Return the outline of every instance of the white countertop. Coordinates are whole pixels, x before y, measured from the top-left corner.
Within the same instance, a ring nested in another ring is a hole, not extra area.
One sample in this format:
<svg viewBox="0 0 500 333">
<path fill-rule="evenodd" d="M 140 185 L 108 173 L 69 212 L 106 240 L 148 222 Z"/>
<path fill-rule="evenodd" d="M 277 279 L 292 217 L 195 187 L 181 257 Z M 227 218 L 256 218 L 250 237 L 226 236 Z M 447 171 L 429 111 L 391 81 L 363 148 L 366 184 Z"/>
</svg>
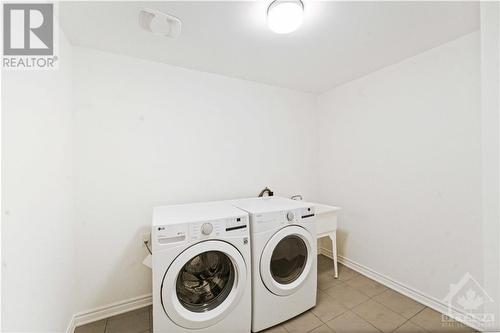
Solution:
<svg viewBox="0 0 500 333">
<path fill-rule="evenodd" d="M 333 212 L 337 212 L 341 210 L 341 208 L 336 206 L 332 206 L 318 203 L 310 202 L 306 203 L 312 205 L 315 207 L 315 215 L 320 215 L 327 214 Z"/>
<path fill-rule="evenodd" d="M 317 237 L 320 238 L 326 236 L 330 236 L 331 233 L 335 233 L 338 227 L 337 216 L 338 212 L 342 210 L 340 207 L 311 202 L 307 203 L 315 207 L 315 211 L 317 231 Z"/>
</svg>

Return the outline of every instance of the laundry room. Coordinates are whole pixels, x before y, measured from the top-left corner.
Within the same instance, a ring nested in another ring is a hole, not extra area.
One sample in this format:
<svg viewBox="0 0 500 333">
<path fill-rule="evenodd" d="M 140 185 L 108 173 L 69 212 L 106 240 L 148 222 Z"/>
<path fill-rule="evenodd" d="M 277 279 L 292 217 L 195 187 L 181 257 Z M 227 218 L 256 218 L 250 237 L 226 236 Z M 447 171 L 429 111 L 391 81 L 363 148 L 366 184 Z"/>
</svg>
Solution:
<svg viewBox="0 0 500 333">
<path fill-rule="evenodd" d="M 3 2 L 1 97 L 1 185 L 2 189 L 0 327 L 1 332 L 127 333 L 167 333 L 264 332 L 268 333 L 447 332 L 500 332 L 500 2 L 456 1 L 343 1 L 271 0 L 267 1 L 81 1 Z"/>
</svg>

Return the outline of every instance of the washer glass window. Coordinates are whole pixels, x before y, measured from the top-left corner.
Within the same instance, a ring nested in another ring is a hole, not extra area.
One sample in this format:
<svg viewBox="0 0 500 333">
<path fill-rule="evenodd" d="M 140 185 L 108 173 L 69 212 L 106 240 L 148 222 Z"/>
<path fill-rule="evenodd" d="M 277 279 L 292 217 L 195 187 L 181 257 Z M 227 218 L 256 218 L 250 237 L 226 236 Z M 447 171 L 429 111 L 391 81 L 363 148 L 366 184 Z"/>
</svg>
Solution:
<svg viewBox="0 0 500 333">
<path fill-rule="evenodd" d="M 235 270 L 231 260 L 225 253 L 218 251 L 208 251 L 200 254 L 189 260 L 182 268 L 177 278 L 176 287 L 177 296 L 181 304 L 187 309 L 193 312 L 205 312 L 213 309 L 222 304 L 232 290 L 235 278 Z"/>
<path fill-rule="evenodd" d="M 291 235 L 284 238 L 278 243 L 273 252 L 270 263 L 270 268 L 271 274 L 275 281 L 281 284 L 289 284 L 296 280 L 302 273 L 306 265 L 307 257 L 307 248 L 305 242 L 299 237 L 295 235 Z"/>
</svg>

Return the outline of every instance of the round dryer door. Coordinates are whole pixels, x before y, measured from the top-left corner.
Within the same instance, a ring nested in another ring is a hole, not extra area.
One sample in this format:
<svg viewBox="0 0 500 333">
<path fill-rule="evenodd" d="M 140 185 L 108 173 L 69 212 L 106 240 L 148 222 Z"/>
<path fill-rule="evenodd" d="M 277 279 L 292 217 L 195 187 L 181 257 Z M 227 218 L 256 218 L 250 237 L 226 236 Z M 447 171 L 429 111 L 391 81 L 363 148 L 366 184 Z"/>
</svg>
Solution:
<svg viewBox="0 0 500 333">
<path fill-rule="evenodd" d="M 199 329 L 211 326 L 223 319 L 226 315 L 230 314 L 232 310 L 239 302 L 243 293 L 246 283 L 247 274 L 245 262 L 241 254 L 234 246 L 222 241 L 206 241 L 196 244 L 185 250 L 172 262 L 164 276 L 161 288 L 161 297 L 164 310 L 171 320 L 180 326 L 190 329 Z"/>
<path fill-rule="evenodd" d="M 282 229 L 272 236 L 266 245 L 261 256 L 260 267 L 260 271 L 262 280 L 268 289 L 276 295 L 285 296 L 292 294 L 303 284 L 311 271 L 314 253 L 312 253 L 312 248 L 311 244 L 316 241 L 307 230 L 298 226 L 290 226 Z"/>
</svg>

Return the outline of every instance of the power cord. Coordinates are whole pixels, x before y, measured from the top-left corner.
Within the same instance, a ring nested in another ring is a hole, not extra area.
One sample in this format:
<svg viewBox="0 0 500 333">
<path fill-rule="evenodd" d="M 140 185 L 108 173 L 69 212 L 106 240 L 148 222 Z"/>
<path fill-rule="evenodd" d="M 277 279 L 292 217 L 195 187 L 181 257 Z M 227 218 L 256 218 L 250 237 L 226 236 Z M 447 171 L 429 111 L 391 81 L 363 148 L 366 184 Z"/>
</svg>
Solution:
<svg viewBox="0 0 500 333">
<path fill-rule="evenodd" d="M 149 253 L 152 255 L 152 252 L 150 248 L 149 247 L 149 242 L 148 240 L 144 240 L 144 244 L 146 247 Z"/>
</svg>

